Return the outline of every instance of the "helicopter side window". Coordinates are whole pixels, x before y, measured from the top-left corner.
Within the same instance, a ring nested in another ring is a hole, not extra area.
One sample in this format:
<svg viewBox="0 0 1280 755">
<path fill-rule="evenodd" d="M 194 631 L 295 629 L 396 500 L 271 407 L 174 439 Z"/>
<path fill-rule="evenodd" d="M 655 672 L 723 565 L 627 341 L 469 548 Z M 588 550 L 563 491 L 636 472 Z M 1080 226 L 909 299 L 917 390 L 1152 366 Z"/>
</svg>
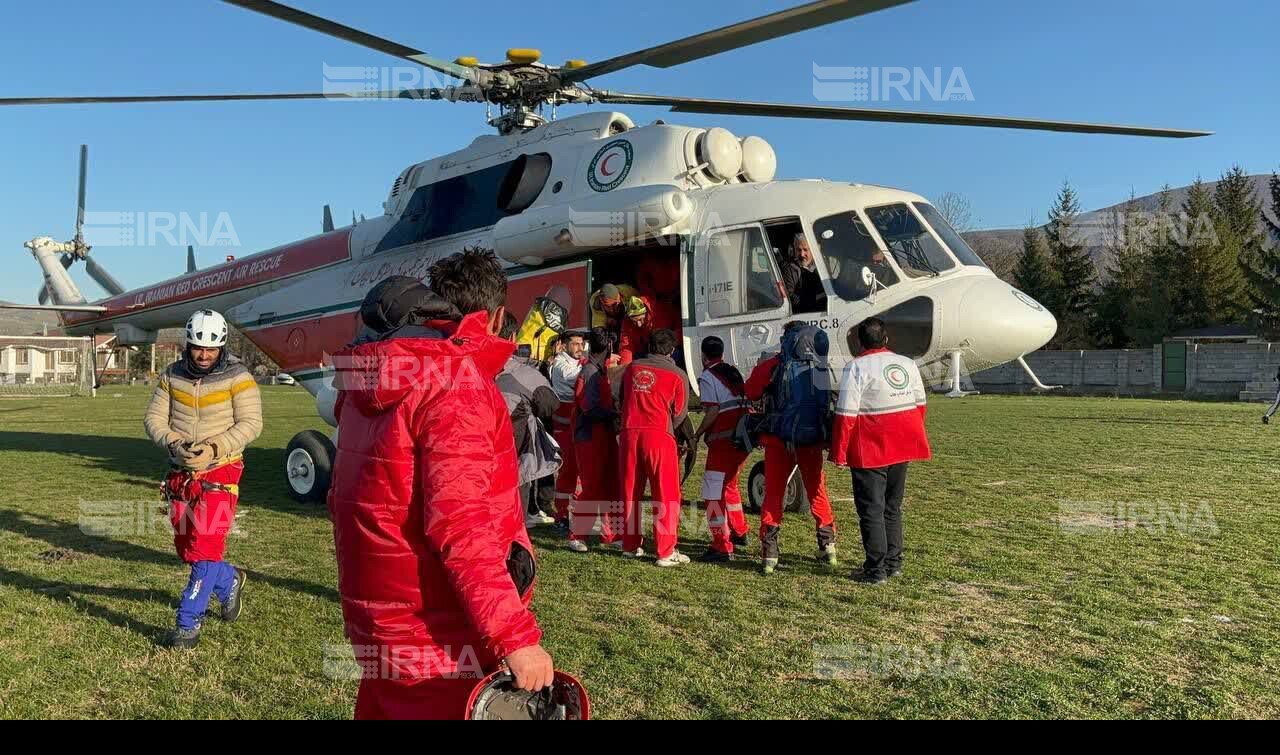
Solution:
<svg viewBox="0 0 1280 755">
<path fill-rule="evenodd" d="M 879 245 L 856 210 L 822 218 L 814 223 L 814 234 L 820 246 L 821 255 L 826 265 L 835 295 L 846 301 L 857 301 L 871 296 L 872 290 L 863 279 L 863 268 L 870 269 L 881 286 L 888 287 L 900 282 L 898 275 L 888 261 L 886 253 Z"/>
<path fill-rule="evenodd" d="M 706 283 L 708 315 L 714 319 L 777 309 L 785 303 L 780 292 L 779 283 L 770 259 L 770 248 L 759 226 L 715 232 L 710 236 L 707 256 L 708 274 Z"/>
<path fill-rule="evenodd" d="M 962 265 L 972 266 L 987 267 L 979 255 L 967 244 L 963 238 L 950 224 L 935 207 L 927 203 L 917 202 L 914 206 L 960 261 Z"/>
<path fill-rule="evenodd" d="M 899 203 L 866 209 L 867 216 L 906 275 L 913 278 L 935 276 L 956 266 L 955 262 L 906 204 Z"/>
</svg>

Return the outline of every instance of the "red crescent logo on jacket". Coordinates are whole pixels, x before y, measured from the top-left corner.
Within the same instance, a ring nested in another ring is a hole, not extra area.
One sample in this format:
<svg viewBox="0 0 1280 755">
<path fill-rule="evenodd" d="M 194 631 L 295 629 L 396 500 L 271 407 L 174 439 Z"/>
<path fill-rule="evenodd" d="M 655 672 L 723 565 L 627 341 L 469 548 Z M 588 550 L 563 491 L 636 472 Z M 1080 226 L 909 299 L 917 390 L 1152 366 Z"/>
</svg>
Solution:
<svg viewBox="0 0 1280 755">
<path fill-rule="evenodd" d="M 651 370 L 643 369 L 636 372 L 633 381 L 637 390 L 643 391 L 647 391 L 651 390 L 658 380 L 656 376 Z"/>
</svg>

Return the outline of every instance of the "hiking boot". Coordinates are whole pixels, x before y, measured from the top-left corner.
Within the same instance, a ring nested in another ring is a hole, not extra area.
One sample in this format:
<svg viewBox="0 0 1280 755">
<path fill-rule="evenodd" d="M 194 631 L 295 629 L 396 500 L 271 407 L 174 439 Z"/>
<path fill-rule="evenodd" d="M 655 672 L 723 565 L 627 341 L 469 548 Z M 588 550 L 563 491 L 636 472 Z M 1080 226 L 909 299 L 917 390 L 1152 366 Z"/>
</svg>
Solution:
<svg viewBox="0 0 1280 755">
<path fill-rule="evenodd" d="M 236 574 L 235 580 L 230 590 L 227 600 L 222 602 L 220 615 L 223 621 L 234 622 L 239 618 L 242 612 L 242 592 L 247 579 L 247 574 L 244 570 L 234 566 Z"/>
<path fill-rule="evenodd" d="M 197 626 L 191 629 L 176 628 L 170 631 L 166 637 L 165 644 L 167 647 L 179 649 L 190 649 L 195 648 L 198 644 L 200 639 L 201 627 Z"/>
<path fill-rule="evenodd" d="M 833 568 L 838 566 L 838 555 L 836 547 L 833 543 L 821 548 L 817 553 L 817 559 L 820 563 Z"/>
<path fill-rule="evenodd" d="M 576 553 L 585 553 L 589 552 L 589 547 L 586 542 L 579 540 L 570 540 L 568 543 L 568 549 Z"/>
</svg>

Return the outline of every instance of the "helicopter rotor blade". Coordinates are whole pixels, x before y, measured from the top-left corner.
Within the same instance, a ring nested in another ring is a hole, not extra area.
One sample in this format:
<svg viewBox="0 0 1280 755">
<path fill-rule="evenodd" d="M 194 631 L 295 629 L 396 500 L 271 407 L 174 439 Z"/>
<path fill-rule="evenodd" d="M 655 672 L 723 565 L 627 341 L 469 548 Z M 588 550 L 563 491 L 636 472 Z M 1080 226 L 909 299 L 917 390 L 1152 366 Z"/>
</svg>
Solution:
<svg viewBox="0 0 1280 755">
<path fill-rule="evenodd" d="M 821 0 L 738 23 L 639 51 L 629 53 L 578 68 L 561 72 L 561 80 L 567 83 L 580 81 L 639 65 L 667 68 L 720 53 L 905 4 L 915 0 Z"/>
<path fill-rule="evenodd" d="M 593 95 L 597 102 L 615 104 L 669 106 L 672 112 L 876 122 L 984 127 L 1044 131 L 1174 138 L 1192 138 L 1210 135 L 1214 132 L 1136 126 L 994 116 L 988 116 L 777 103 L 693 98 L 597 91 Z"/>
<path fill-rule="evenodd" d="M 75 239 L 79 242 L 83 242 L 83 230 L 85 215 L 87 174 L 87 158 L 88 150 L 87 145 L 81 145 L 80 153 L 77 215 L 75 229 Z"/>
<path fill-rule="evenodd" d="M 72 97 L 42 97 L 0 98 L 0 106 L 86 104 L 159 103 L 188 102 L 251 101 L 334 99 L 448 99 L 433 95 L 443 91 L 438 89 L 407 89 L 372 92 L 352 92 L 335 91 L 319 93 L 272 93 L 252 94 L 236 93 L 197 95 L 94 96 Z"/>
<path fill-rule="evenodd" d="M 480 77 L 478 69 L 460 65 L 428 55 L 424 52 L 282 4 L 271 0 L 223 0 L 224 2 L 381 52 L 407 60 L 464 81 L 476 83 Z"/>
</svg>

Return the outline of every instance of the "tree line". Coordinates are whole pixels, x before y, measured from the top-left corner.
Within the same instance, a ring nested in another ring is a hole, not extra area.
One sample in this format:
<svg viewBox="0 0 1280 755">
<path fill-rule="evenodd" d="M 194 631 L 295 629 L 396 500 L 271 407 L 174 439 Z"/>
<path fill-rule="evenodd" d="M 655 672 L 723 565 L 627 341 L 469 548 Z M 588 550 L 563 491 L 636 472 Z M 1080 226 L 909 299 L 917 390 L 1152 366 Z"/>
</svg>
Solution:
<svg viewBox="0 0 1280 755">
<path fill-rule="evenodd" d="M 1179 331 L 1213 325 L 1248 324 L 1270 337 L 1280 336 L 1280 227 L 1262 209 L 1268 203 L 1274 216 L 1280 217 L 1280 175 L 1272 174 L 1267 198 L 1259 198 L 1246 171 L 1235 165 L 1213 188 L 1198 178 L 1177 207 L 1168 186 L 1159 194 L 1155 211 L 1144 210 L 1133 196 L 1099 224 L 1084 222 L 1076 191 L 1064 182 L 1043 226 L 1024 228 L 1022 248 L 1005 274 L 1017 287 L 1046 305 L 1059 319 L 1059 332 L 1048 348 L 1146 348 Z M 1101 277 L 1090 253 L 1090 243 L 1100 236 L 1106 252 L 1106 277 Z"/>
</svg>

